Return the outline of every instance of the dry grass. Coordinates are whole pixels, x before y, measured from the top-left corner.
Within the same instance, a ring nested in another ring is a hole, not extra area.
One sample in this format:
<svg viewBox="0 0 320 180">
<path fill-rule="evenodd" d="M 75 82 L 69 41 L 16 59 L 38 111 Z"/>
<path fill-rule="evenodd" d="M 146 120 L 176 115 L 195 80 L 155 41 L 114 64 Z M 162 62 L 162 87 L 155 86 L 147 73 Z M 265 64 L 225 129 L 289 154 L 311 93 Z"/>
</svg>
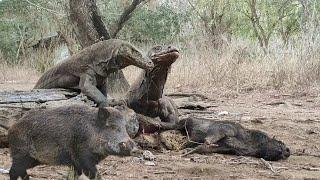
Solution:
<svg viewBox="0 0 320 180">
<path fill-rule="evenodd" d="M 37 73 L 35 69 L 33 69 L 30 67 L 25 65 L 13 66 L 10 65 L 6 63 L 5 58 L 1 55 L 1 51 L 0 53 L 0 84 L 7 83 L 23 83 L 32 82 L 36 80 L 38 78 L 39 74 L 40 73 Z"/>
<path fill-rule="evenodd" d="M 219 92 L 232 93 L 240 93 L 255 90 L 266 90 L 273 89 L 289 91 L 298 91 L 302 89 L 319 87 L 320 83 L 320 53 L 319 55 L 320 46 L 316 43 L 306 46 L 303 40 L 297 43 L 300 46 L 284 48 L 279 45 L 281 43 L 273 42 L 268 55 L 264 54 L 257 44 L 252 44 L 245 41 L 235 40 L 231 44 L 219 52 L 213 50 L 207 45 L 195 45 L 189 46 L 180 59 L 174 66 L 168 80 L 167 88 L 169 90 L 194 91 L 212 94 Z"/>
<path fill-rule="evenodd" d="M 39 76 L 39 73 L 29 67 L 24 66 L 14 67 L 4 64 L 0 64 L 0 91 L 22 90 L 28 90 L 32 89 Z"/>
<path fill-rule="evenodd" d="M 320 80 L 320 54 L 318 53 L 320 49 L 320 38 L 316 39 L 312 45 L 307 38 L 297 40 L 295 44 L 291 44 L 286 48 L 282 47 L 281 43 L 276 40 L 271 42 L 270 51 L 268 54 L 263 53 L 262 49 L 256 44 L 243 40 L 235 39 L 228 45 L 219 51 L 212 49 L 209 43 L 202 41 L 193 41 L 181 47 L 181 56 L 178 61 L 174 64 L 168 79 L 166 87 L 166 91 L 186 91 L 190 92 L 195 91 L 207 94 L 223 93 L 230 94 L 236 94 L 254 90 L 261 91 L 273 89 L 289 91 L 298 91 L 302 89 L 314 88 L 319 88 Z M 24 66 L 20 67 L 10 67 L 1 62 L 0 69 L 0 82 L 35 82 L 39 75 L 36 71 L 42 71 L 51 66 L 54 53 L 39 52 L 25 57 Z M 129 82 L 133 82 L 141 70 L 135 67 L 128 67 L 124 71 Z"/>
<path fill-rule="evenodd" d="M 38 79 L 39 75 L 35 70 L 25 66 L 11 66 L 3 64 L 1 64 L 0 67 L 0 83 L 12 82 L 17 83 L 35 82 Z"/>
</svg>

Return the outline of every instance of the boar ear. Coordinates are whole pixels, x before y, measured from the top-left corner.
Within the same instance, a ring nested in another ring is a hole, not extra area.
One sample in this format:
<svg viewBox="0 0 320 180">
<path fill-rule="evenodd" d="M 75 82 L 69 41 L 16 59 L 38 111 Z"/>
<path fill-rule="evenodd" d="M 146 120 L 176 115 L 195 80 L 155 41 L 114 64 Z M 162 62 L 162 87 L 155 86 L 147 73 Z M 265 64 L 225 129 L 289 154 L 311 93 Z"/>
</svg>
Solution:
<svg viewBox="0 0 320 180">
<path fill-rule="evenodd" d="M 102 127 L 106 125 L 107 121 L 107 120 L 109 117 L 111 113 L 110 112 L 110 108 L 108 107 L 101 107 L 103 108 L 99 108 L 98 112 L 98 116 L 96 120 L 98 126 Z"/>
</svg>

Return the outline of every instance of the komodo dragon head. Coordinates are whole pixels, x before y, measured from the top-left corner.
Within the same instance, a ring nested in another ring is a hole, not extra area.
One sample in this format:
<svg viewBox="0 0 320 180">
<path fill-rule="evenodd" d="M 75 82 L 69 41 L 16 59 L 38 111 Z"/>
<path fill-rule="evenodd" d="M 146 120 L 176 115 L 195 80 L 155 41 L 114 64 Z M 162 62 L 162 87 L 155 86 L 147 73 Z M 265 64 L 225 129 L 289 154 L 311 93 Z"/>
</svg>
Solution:
<svg viewBox="0 0 320 180">
<path fill-rule="evenodd" d="M 154 63 L 147 57 L 143 57 L 142 53 L 136 48 L 132 45 L 128 43 L 123 43 L 119 48 L 117 55 L 123 59 L 124 59 L 124 66 L 133 65 L 146 70 L 152 70 L 154 66 Z"/>
<path fill-rule="evenodd" d="M 172 46 L 155 46 L 148 52 L 147 56 L 152 60 L 155 65 L 168 66 L 169 66 L 176 61 L 179 56 L 179 50 L 176 48 Z"/>
<path fill-rule="evenodd" d="M 169 72 L 172 64 L 176 61 L 179 56 L 179 52 L 177 48 L 170 46 L 155 46 L 148 51 L 147 56 L 149 58 L 153 61 L 154 67 L 150 72 L 143 71 L 137 80 L 133 82 L 127 94 L 128 102 L 129 107 L 133 109 L 137 112 L 140 107 L 142 112 L 146 110 L 143 104 L 147 101 L 158 101 L 163 95 L 163 91 L 167 78 Z"/>
</svg>

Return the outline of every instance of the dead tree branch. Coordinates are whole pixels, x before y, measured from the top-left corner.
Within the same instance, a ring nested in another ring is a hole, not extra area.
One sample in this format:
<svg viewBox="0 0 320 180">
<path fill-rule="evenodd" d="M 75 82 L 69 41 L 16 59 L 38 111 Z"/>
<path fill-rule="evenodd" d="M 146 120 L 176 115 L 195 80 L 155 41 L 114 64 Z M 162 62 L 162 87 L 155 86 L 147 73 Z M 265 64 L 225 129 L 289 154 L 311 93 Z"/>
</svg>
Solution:
<svg viewBox="0 0 320 180">
<path fill-rule="evenodd" d="M 254 32 L 258 39 L 260 46 L 260 48 L 261 46 L 266 54 L 269 45 L 269 41 L 274 30 L 281 21 L 282 19 L 286 17 L 284 11 L 284 10 L 291 1 L 292 0 L 288 0 L 286 1 L 279 7 L 278 12 L 278 18 L 273 22 L 271 22 L 270 27 L 269 29 L 263 27 L 261 22 L 260 17 L 258 14 L 257 5 L 257 0 L 248 0 L 247 3 L 249 7 L 250 11 L 243 14 L 249 18 L 252 24 Z"/>
<path fill-rule="evenodd" d="M 229 10 L 226 9 L 231 5 L 227 2 L 229 1 L 211 2 L 214 3 L 209 6 L 210 7 L 206 7 L 206 12 L 200 12 L 195 5 L 191 0 L 188 0 L 188 3 L 193 10 L 204 24 L 204 28 L 208 34 L 211 38 L 210 39 L 213 44 L 214 49 L 219 49 L 223 44 L 227 44 L 227 42 L 224 38 L 225 35 L 230 35 L 230 30 L 232 23 L 231 19 L 229 19 L 225 12 Z M 222 10 L 217 10 L 217 7 L 219 7 L 222 6 Z"/>
<path fill-rule="evenodd" d="M 115 38 L 120 31 L 124 26 L 127 21 L 131 18 L 134 12 L 138 7 L 141 3 L 149 1 L 150 0 L 133 0 L 133 1 L 124 11 L 119 18 L 114 26 L 114 31 L 113 29 L 112 37 Z"/>
</svg>

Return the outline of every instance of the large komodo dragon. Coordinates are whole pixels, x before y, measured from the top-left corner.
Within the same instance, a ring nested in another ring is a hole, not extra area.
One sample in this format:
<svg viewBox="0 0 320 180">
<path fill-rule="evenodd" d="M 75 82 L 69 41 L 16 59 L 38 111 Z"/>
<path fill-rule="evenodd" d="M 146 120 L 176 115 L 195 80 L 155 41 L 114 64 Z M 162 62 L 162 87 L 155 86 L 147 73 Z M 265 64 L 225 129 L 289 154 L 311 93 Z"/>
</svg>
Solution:
<svg viewBox="0 0 320 180">
<path fill-rule="evenodd" d="M 33 89 L 69 88 L 74 89 L 80 89 L 82 93 L 86 95 L 101 107 L 108 105 L 107 100 L 106 83 L 106 79 L 109 74 L 131 65 L 139 67 L 148 71 L 154 67 L 153 62 L 148 58 L 143 56 L 139 50 L 132 45 L 124 41 L 113 39 L 110 40 L 102 41 L 95 44 L 84 49 L 75 55 L 58 64 L 44 73 Z"/>
<path fill-rule="evenodd" d="M 159 117 L 161 120 L 161 127 L 164 129 L 172 129 L 178 120 L 178 111 L 174 103 L 170 98 L 163 96 L 163 91 L 167 78 L 169 72 L 172 64 L 176 61 L 179 56 L 179 51 L 177 48 L 170 46 L 155 46 L 149 51 L 147 55 L 153 62 L 155 66 L 151 72 L 143 71 L 133 84 L 131 86 L 126 96 L 128 106 L 138 113 L 150 117 Z"/>
<path fill-rule="evenodd" d="M 176 128 L 186 133 L 190 142 L 194 145 L 198 145 L 195 149 L 185 154 L 196 153 L 213 153 L 232 154 L 246 156 L 252 156 L 274 161 L 274 160 L 287 159 L 290 155 L 290 151 L 283 142 L 277 140 L 260 131 L 256 130 L 247 129 L 240 125 L 240 124 L 228 121 L 216 121 L 205 119 L 193 117 L 189 117 L 180 120 Z"/>
</svg>

